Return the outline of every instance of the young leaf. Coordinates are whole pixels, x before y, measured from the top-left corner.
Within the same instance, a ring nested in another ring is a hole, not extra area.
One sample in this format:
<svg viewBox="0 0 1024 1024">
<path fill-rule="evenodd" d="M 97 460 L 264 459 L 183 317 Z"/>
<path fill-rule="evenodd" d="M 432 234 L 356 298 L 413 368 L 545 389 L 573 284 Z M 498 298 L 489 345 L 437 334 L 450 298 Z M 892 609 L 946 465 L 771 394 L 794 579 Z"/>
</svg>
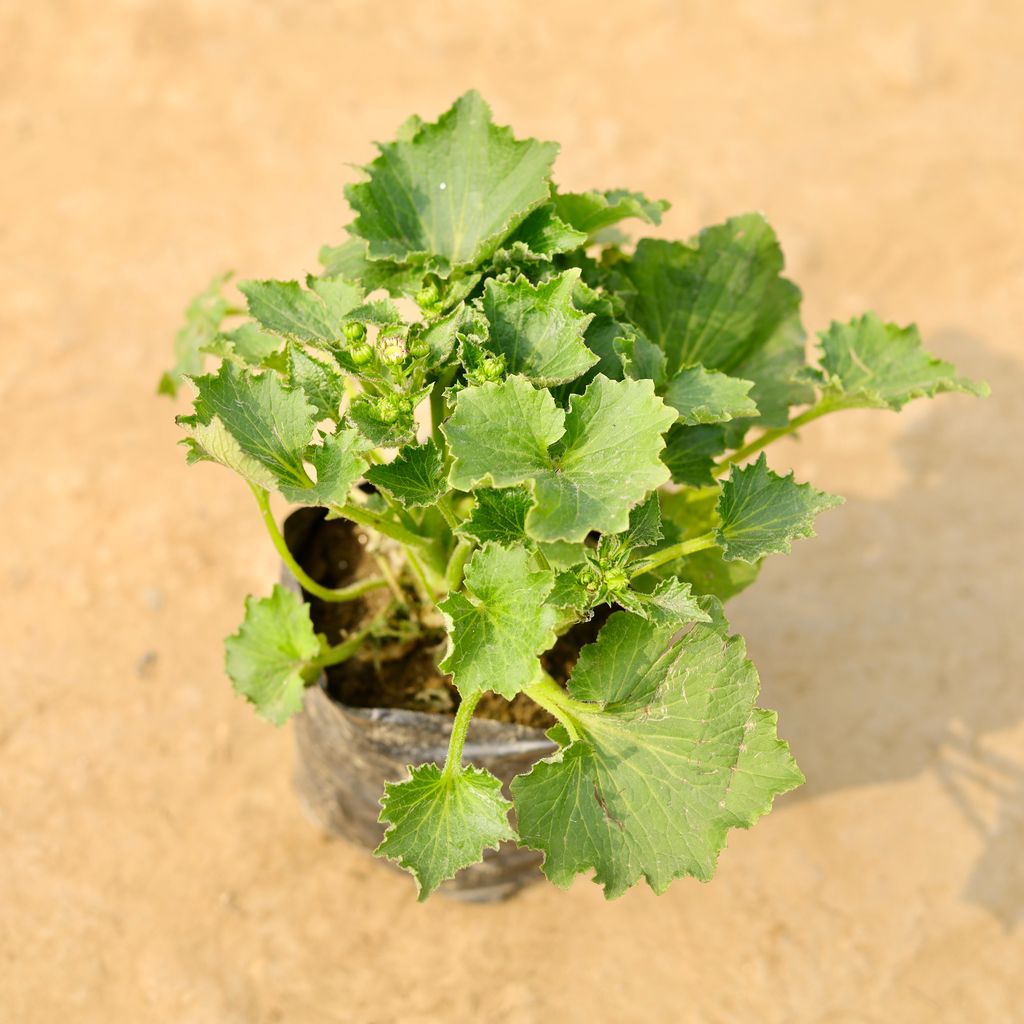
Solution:
<svg viewBox="0 0 1024 1024">
<path fill-rule="evenodd" d="M 769 809 L 774 798 L 804 781 L 784 742 L 776 738 L 774 714 L 755 708 L 759 682 L 739 637 L 726 638 L 712 625 L 700 625 L 669 646 L 677 626 L 649 622 L 624 612 L 610 617 L 596 643 L 584 648 L 568 686 L 577 701 L 595 702 L 588 709 L 573 705 L 566 710 L 578 737 L 511 783 L 521 842 L 544 853 L 543 871 L 556 885 L 567 886 L 575 875 L 592 869 L 607 898 L 617 897 L 642 878 L 659 894 L 676 878 L 687 875 L 710 879 L 730 827 L 748 827 Z"/>
<path fill-rule="evenodd" d="M 481 306 L 489 324 L 487 348 L 504 356 L 508 373 L 524 375 L 535 384 L 548 386 L 573 380 L 597 362 L 599 358 L 583 343 L 583 335 L 593 316 L 581 313 L 574 308 L 571 298 L 580 272 L 573 268 L 535 287 L 524 277 L 510 283 L 487 280 Z"/>
<path fill-rule="evenodd" d="M 286 369 L 287 362 L 278 351 L 282 343 L 281 338 L 264 330 L 257 323 L 247 322 L 231 331 L 219 333 L 211 343 L 203 348 L 205 352 L 224 358 L 231 358 L 253 369 L 267 368 L 273 364 L 280 364 L 281 369 Z"/>
<path fill-rule="evenodd" d="M 367 244 L 364 238 L 351 237 L 337 246 L 322 245 L 318 255 L 319 261 L 324 268 L 324 276 L 328 278 L 341 278 L 351 281 L 358 281 L 368 293 L 383 288 L 393 295 L 412 295 L 422 286 L 423 268 L 408 268 L 401 264 L 383 260 L 371 260 L 367 258 Z"/>
<path fill-rule="evenodd" d="M 415 408 L 429 395 L 429 387 L 419 392 L 408 394 L 393 393 L 378 397 L 359 395 L 350 404 L 347 415 L 360 432 L 375 446 L 397 447 L 414 442 L 416 429 Z"/>
<path fill-rule="evenodd" d="M 227 273 L 213 278 L 204 290 L 193 298 L 186 309 L 186 321 L 176 334 L 174 345 L 175 355 L 175 364 L 171 370 L 162 375 L 157 392 L 174 398 L 183 379 L 201 372 L 203 364 L 203 353 L 214 341 L 230 307 L 220 292 L 233 275 Z"/>
<path fill-rule="evenodd" d="M 638 218 L 652 225 L 660 225 L 662 212 L 668 209 L 670 205 L 666 200 L 651 201 L 639 193 L 621 189 L 602 191 L 594 190 L 582 193 L 556 193 L 554 199 L 555 209 L 559 217 L 573 228 L 589 237 L 625 219 Z"/>
<path fill-rule="evenodd" d="M 663 393 L 664 400 L 678 412 L 680 422 L 687 425 L 713 424 L 728 421 L 738 417 L 755 416 L 759 410 L 747 394 L 753 386 L 753 382 L 729 376 L 718 371 L 708 371 L 699 365 L 682 369 L 668 384 Z"/>
<path fill-rule="evenodd" d="M 380 146 L 380 156 L 367 167 L 368 181 L 346 187 L 346 197 L 359 215 L 350 229 L 367 241 L 369 258 L 421 263 L 430 256 L 439 275 L 446 278 L 453 268 L 470 268 L 489 258 L 535 207 L 548 200 L 549 174 L 558 146 L 533 140 L 516 141 L 509 129 L 493 125 L 488 107 L 477 92 L 468 92 L 434 124 L 423 124 L 413 137 Z"/>
<path fill-rule="evenodd" d="M 432 763 L 409 768 L 410 778 L 402 782 L 386 784 L 379 821 L 390 825 L 374 854 L 395 861 L 414 875 L 418 888 L 418 900 L 423 901 L 444 881 L 452 877 L 461 869 L 481 861 L 486 848 L 497 849 L 502 841 L 517 838 L 507 818 L 511 805 L 501 794 L 501 782 L 488 771 L 470 767 L 448 774 Z"/>
<path fill-rule="evenodd" d="M 555 610 L 545 602 L 555 582 L 550 570 L 530 570 L 531 554 L 525 547 L 502 548 L 496 545 L 487 545 L 475 553 L 466 568 L 464 590 L 450 595 L 437 606 L 445 618 L 450 641 L 449 652 L 439 666 L 441 670 L 452 674 L 454 683 L 463 697 L 485 690 L 491 690 L 509 699 L 529 684 L 538 673 L 538 655 L 553 645 Z"/>
<path fill-rule="evenodd" d="M 488 488 L 478 488 L 474 493 L 476 504 L 470 515 L 460 524 L 459 533 L 476 541 L 482 545 L 490 541 L 506 547 L 527 542 L 525 530 L 526 517 L 533 504 L 533 499 L 528 490 L 522 487 L 511 487 L 502 489 Z"/>
<path fill-rule="evenodd" d="M 278 488 L 288 500 L 301 504 L 325 506 L 345 503 L 350 490 L 360 477 L 367 465 L 362 453 L 366 445 L 355 431 L 347 428 L 342 428 L 323 437 L 322 442 L 309 447 L 306 452 L 306 459 L 315 472 L 316 480 L 300 485 L 281 483 Z"/>
<path fill-rule="evenodd" d="M 486 482 L 499 487 L 528 482 L 534 492 L 535 504 L 527 516 L 526 531 L 533 539 L 582 541 L 591 530 L 615 534 L 627 529 L 629 509 L 670 476 L 658 457 L 664 443 L 661 436 L 676 417 L 655 395 L 651 381 L 611 381 L 599 374 L 582 395 L 572 395 L 568 415 L 559 410 L 548 392 L 534 390 L 526 379 L 514 375 L 503 382 L 468 388 L 458 394 L 453 414 L 443 427 L 454 459 L 450 472 L 451 486 L 464 491 Z"/>
<path fill-rule="evenodd" d="M 666 352 L 668 375 L 673 376 L 684 366 L 696 364 L 729 372 L 764 344 L 783 321 L 799 308 L 800 292 L 780 275 L 784 262 L 775 234 L 759 214 L 746 214 L 701 232 L 694 245 L 649 239 L 641 239 L 632 258 L 616 265 L 618 287 L 631 320 Z"/>
<path fill-rule="evenodd" d="M 483 317 L 476 311 L 459 302 L 450 312 L 417 330 L 417 334 L 428 349 L 427 363 L 430 368 L 435 369 L 441 366 L 451 357 L 459 334 L 483 332 L 485 328 Z"/>
<path fill-rule="evenodd" d="M 365 474 L 367 480 L 385 490 L 407 507 L 422 507 L 435 504 L 447 489 L 442 453 L 433 439 L 428 439 L 424 444 L 402 447 L 392 462 L 371 467 Z"/>
<path fill-rule="evenodd" d="M 734 468 L 729 479 L 723 485 L 717 508 L 720 524 L 716 531 L 716 537 L 723 550 L 725 559 L 753 562 L 770 553 L 789 553 L 792 539 L 815 536 L 812 525 L 818 513 L 843 503 L 844 499 L 818 491 L 809 484 L 796 484 L 792 473 L 783 477 L 768 469 L 763 451 L 756 462 L 743 468 Z"/>
<path fill-rule="evenodd" d="M 909 401 L 918 397 L 932 397 L 943 392 L 963 392 L 979 396 L 988 395 L 988 386 L 958 376 L 952 364 L 931 356 L 922 349 L 920 335 L 915 324 L 904 328 L 891 323 L 884 323 L 875 313 L 868 313 L 845 324 L 834 322 L 828 330 L 821 333 L 821 367 L 826 381 L 826 401 L 831 399 L 842 405 L 898 410 Z"/>
<path fill-rule="evenodd" d="M 308 605 L 296 594 L 276 584 L 270 597 L 257 600 L 252 597 L 246 599 L 244 619 L 237 634 L 226 638 L 226 669 L 236 691 L 254 705 L 256 712 L 276 725 L 281 725 L 301 709 L 303 692 L 315 671 L 308 663 L 320 653 L 320 642 L 314 632 Z"/>
<path fill-rule="evenodd" d="M 269 330 L 315 342 L 334 342 L 340 337 L 343 317 L 362 301 L 362 293 L 360 287 L 342 279 L 326 279 L 308 278 L 309 290 L 302 288 L 296 281 L 247 281 L 239 283 L 239 288 L 247 299 L 250 314 Z"/>
</svg>

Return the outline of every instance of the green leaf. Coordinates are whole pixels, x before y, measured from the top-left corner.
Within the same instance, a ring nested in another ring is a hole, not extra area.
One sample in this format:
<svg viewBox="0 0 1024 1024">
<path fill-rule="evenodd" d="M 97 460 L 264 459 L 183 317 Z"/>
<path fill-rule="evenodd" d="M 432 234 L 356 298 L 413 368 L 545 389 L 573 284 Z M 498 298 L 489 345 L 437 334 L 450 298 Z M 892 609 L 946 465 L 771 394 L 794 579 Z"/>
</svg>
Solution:
<svg viewBox="0 0 1024 1024">
<path fill-rule="evenodd" d="M 662 212 L 668 209 L 670 205 L 666 200 L 651 201 L 639 193 L 621 189 L 615 189 L 602 192 L 594 190 L 582 193 L 556 193 L 554 198 L 555 210 L 563 221 L 586 236 L 590 236 L 625 219 L 637 218 L 653 225 L 660 225 Z"/>
<path fill-rule="evenodd" d="M 385 260 L 368 260 L 367 255 L 367 244 L 364 238 L 352 237 L 337 246 L 323 246 L 319 253 L 319 261 L 324 267 L 324 276 L 330 278 L 340 277 L 350 281 L 358 281 L 368 293 L 383 288 L 393 295 L 413 295 L 421 286 L 424 273 L 423 268 L 408 268 L 401 264 Z"/>
<path fill-rule="evenodd" d="M 358 286 L 342 279 L 319 279 L 310 277 L 308 281 L 309 289 L 303 289 L 296 281 L 247 281 L 239 283 L 239 288 L 246 297 L 250 314 L 267 329 L 309 341 L 332 343 L 341 338 L 341 327 L 346 314 L 362 301 L 362 291 Z"/>
<path fill-rule="evenodd" d="M 410 778 L 402 782 L 386 784 L 379 821 L 390 825 L 374 854 L 393 860 L 412 873 L 417 883 L 419 900 L 424 900 L 444 881 L 452 877 L 461 869 L 481 861 L 485 848 L 497 849 L 502 841 L 517 838 L 507 819 L 511 805 L 501 794 L 501 782 L 487 771 L 470 767 L 448 774 L 432 763 L 409 768 Z"/>
<path fill-rule="evenodd" d="M 402 317 L 396 305 L 388 299 L 377 299 L 356 306 L 347 312 L 343 318 L 343 323 L 362 323 L 382 327 L 394 326 L 402 323 Z"/>
<path fill-rule="evenodd" d="M 448 313 L 422 327 L 414 327 L 415 332 L 428 348 L 427 365 L 432 369 L 437 369 L 451 358 L 459 334 L 480 333 L 486 330 L 486 324 L 480 313 L 460 303 Z"/>
<path fill-rule="evenodd" d="M 336 367 L 306 353 L 298 343 L 290 342 L 287 347 L 287 373 L 290 386 L 300 390 L 313 408 L 318 419 L 330 419 L 337 421 L 340 416 L 340 406 L 345 394 L 345 379 Z"/>
<path fill-rule="evenodd" d="M 730 435 L 730 447 L 739 445 L 745 430 L 754 424 L 768 428 L 785 426 L 789 419 L 790 406 L 811 403 L 815 397 L 814 389 L 806 379 L 805 334 L 798 312 L 794 312 L 783 319 L 765 341 L 746 356 L 730 370 L 731 375 L 754 382 L 749 396 L 757 406 L 758 414 L 756 419 L 733 421 L 726 432 Z"/>
<path fill-rule="evenodd" d="M 661 459 L 670 470 L 672 482 L 698 487 L 714 486 L 715 481 L 712 472 L 716 464 L 715 456 L 722 454 L 726 450 L 725 429 L 719 425 L 686 426 L 682 424 L 675 424 L 666 435 L 666 449 Z"/>
<path fill-rule="evenodd" d="M 545 203 L 530 214 L 504 245 L 507 260 L 512 263 L 541 261 L 550 262 L 554 255 L 574 250 L 587 242 L 587 235 L 572 228 L 558 217 L 552 204 Z M 495 254 L 497 263 L 500 254 Z"/>
<path fill-rule="evenodd" d="M 626 612 L 610 617 L 595 644 L 584 648 L 568 686 L 573 699 L 593 704 L 567 710 L 578 737 L 511 783 L 521 842 L 544 853 L 543 871 L 556 885 L 568 886 L 575 875 L 591 870 L 608 898 L 617 897 L 642 878 L 659 894 L 677 877 L 691 875 L 707 881 L 712 875 L 730 827 L 748 827 L 770 809 L 773 798 L 804 781 L 784 742 L 776 737 L 774 714 L 755 708 L 759 682 L 740 637 L 724 638 L 712 625 L 698 625 L 675 643 L 670 642 L 676 626 L 648 622 Z"/>
<path fill-rule="evenodd" d="M 491 351 L 504 356 L 508 372 L 525 376 L 535 384 L 548 386 L 573 380 L 597 362 L 597 356 L 583 343 L 583 335 L 592 317 L 576 310 L 572 303 L 573 291 L 580 272 L 573 268 L 535 287 L 523 276 L 511 283 L 487 280 L 481 306 L 489 325 L 487 346 Z"/>
<path fill-rule="evenodd" d="M 701 608 L 696 595 L 692 594 L 691 584 L 673 577 L 660 581 L 653 591 L 647 593 L 634 590 L 630 590 L 618 595 L 617 602 L 626 610 L 651 620 L 679 627 L 688 622 L 710 621 L 708 614 Z"/>
<path fill-rule="evenodd" d="M 821 333 L 821 364 L 826 386 L 826 399 L 842 405 L 897 410 L 916 397 L 932 397 L 943 392 L 962 392 L 978 396 L 988 395 L 988 387 L 959 376 L 951 363 L 932 357 L 922 349 L 920 336 L 916 325 L 901 328 L 895 324 L 883 322 L 875 313 L 868 313 L 845 324 L 833 322 L 829 330 Z"/>
<path fill-rule="evenodd" d="M 717 508 L 720 522 L 715 534 L 726 559 L 753 562 L 770 553 L 789 553 L 792 539 L 815 536 L 812 525 L 818 513 L 843 503 L 844 499 L 815 490 L 810 484 L 796 484 L 792 473 L 783 477 L 768 469 L 763 451 L 757 461 L 743 468 L 734 468 L 729 479 L 723 485 Z"/>
<path fill-rule="evenodd" d="M 501 489 L 479 488 L 474 492 L 475 506 L 470 514 L 461 524 L 458 532 L 482 545 L 488 542 L 493 542 L 505 547 L 528 542 L 525 531 L 526 517 L 533 505 L 533 499 L 529 491 L 521 486 Z"/>
<path fill-rule="evenodd" d="M 402 447 L 392 462 L 371 467 L 365 474 L 367 480 L 388 492 L 405 506 L 410 508 L 434 505 L 447 489 L 447 482 L 444 472 L 444 461 L 441 451 L 433 439 L 428 439 L 424 444 Z"/>
<path fill-rule="evenodd" d="M 662 538 L 660 501 L 658 491 L 654 491 L 648 498 L 630 510 L 628 529 L 624 538 L 625 545 L 632 549 L 640 549 L 654 545 Z"/>
<path fill-rule="evenodd" d="M 464 698 L 483 690 L 491 690 L 509 699 L 529 684 L 538 674 L 538 655 L 553 645 L 555 610 L 544 603 L 554 584 L 553 574 L 548 570 L 531 570 L 532 554 L 523 546 L 508 548 L 488 544 L 475 553 L 466 568 L 464 590 L 450 595 L 437 606 L 445 618 L 450 641 L 449 652 L 439 666 L 441 670 L 452 674 L 454 683 Z"/>
<path fill-rule="evenodd" d="M 668 563 L 648 575 L 656 578 L 677 577 L 690 584 L 694 593 L 700 595 L 710 595 L 722 601 L 726 601 L 751 585 L 758 577 L 761 562 L 726 561 L 722 549 L 716 546 L 693 553 Z M 667 544 L 699 537 L 718 527 L 717 503 L 720 493 L 719 489 L 701 494 L 688 489 L 680 492 L 662 494 L 662 510 Z M 693 430 L 712 428 L 686 428 Z"/>
<path fill-rule="evenodd" d="M 306 504 L 343 503 L 352 484 L 358 479 L 366 465 L 360 451 L 362 445 L 354 431 L 343 430 L 324 438 L 322 444 L 314 443 L 316 412 L 301 391 L 285 388 L 273 371 L 255 375 L 225 361 L 217 374 L 194 379 L 198 391 L 192 417 L 179 417 L 177 422 L 186 429 L 189 462 L 214 461 L 229 467 L 257 486 L 279 490 L 290 500 Z M 306 468 L 307 463 L 314 468 L 318 479 L 314 482 Z"/>
<path fill-rule="evenodd" d="M 468 92 L 434 124 L 423 124 L 413 137 L 380 146 L 380 156 L 367 167 L 368 181 L 346 187 L 346 197 L 359 215 L 350 230 L 367 240 L 369 258 L 419 263 L 431 258 L 437 272 L 445 278 L 453 268 L 470 268 L 489 258 L 535 207 L 546 201 L 550 193 L 549 174 L 558 146 L 533 140 L 516 141 L 509 129 L 493 125 L 488 107 L 477 92 Z"/>
<path fill-rule="evenodd" d="M 729 372 L 765 344 L 783 321 L 794 314 L 799 305 L 800 291 L 780 275 L 784 262 L 775 234 L 759 214 L 746 214 L 702 231 L 694 244 L 647 239 L 640 240 L 633 257 L 616 265 L 616 286 L 625 303 L 628 317 L 666 352 L 668 376 L 673 376 L 684 366 L 696 364 Z"/>
<path fill-rule="evenodd" d="M 526 518 L 527 533 L 536 540 L 582 541 L 591 530 L 615 534 L 627 530 L 629 509 L 670 476 L 658 457 L 664 445 L 661 436 L 676 417 L 655 395 L 651 381 L 612 381 L 598 375 L 583 394 L 572 396 L 568 413 L 561 412 L 548 392 L 535 390 L 523 377 L 514 376 L 500 383 L 467 388 L 458 394 L 452 416 L 443 426 L 453 458 L 449 481 L 454 488 L 467 491 L 482 483 L 500 487 L 526 482 L 533 490 L 535 505 Z"/>
<path fill-rule="evenodd" d="M 614 339 L 613 346 L 621 362 L 624 375 L 634 379 L 651 379 L 660 390 L 665 380 L 665 356 L 662 350 L 652 343 L 640 332 L 630 327 L 619 325 L 619 336 Z"/>
<path fill-rule="evenodd" d="M 228 312 L 230 306 L 220 293 L 233 274 L 227 273 L 213 278 L 204 290 L 193 298 L 186 309 L 185 323 L 176 334 L 174 346 L 175 352 L 175 363 L 171 370 L 163 374 L 158 385 L 158 393 L 175 397 L 183 378 L 201 373 L 203 365 L 203 351 L 213 343 Z"/>
<path fill-rule="evenodd" d="M 252 704 L 258 714 L 276 725 L 281 725 L 302 708 L 303 691 L 319 670 L 310 662 L 321 652 L 321 646 L 313 628 L 308 605 L 296 594 L 276 584 L 270 597 L 257 600 L 252 597 L 246 599 L 244 619 L 237 633 L 225 639 L 226 669 L 236 691 Z"/>
<path fill-rule="evenodd" d="M 218 334 L 210 344 L 204 347 L 204 351 L 223 358 L 230 358 L 255 369 L 272 367 L 286 369 L 287 362 L 278 351 L 282 343 L 281 338 L 264 330 L 257 324 L 249 322 L 243 324 L 231 331 Z"/>
<path fill-rule="evenodd" d="M 303 465 L 314 431 L 314 411 L 301 391 L 286 389 L 274 372 L 254 375 L 225 361 L 217 374 L 194 378 L 198 394 L 194 404 L 194 415 L 177 419 L 190 435 L 187 441 L 190 462 L 202 460 L 219 461 L 242 473 L 255 483 L 265 487 L 269 472 L 272 487 L 281 484 L 300 487 L 312 484 Z M 261 467 L 255 478 L 240 467 L 238 457 L 232 449 L 228 460 L 218 446 L 227 443 L 217 427 L 216 433 L 202 430 L 216 419 L 230 437 L 247 464 L 251 462 Z M 208 446 L 210 440 L 217 440 L 217 446 Z"/>
<path fill-rule="evenodd" d="M 365 444 L 354 430 L 343 428 L 323 437 L 322 442 L 309 447 L 305 453 L 307 462 L 313 467 L 316 477 L 315 483 L 298 485 L 280 484 L 279 489 L 287 499 L 300 504 L 326 506 L 345 503 L 351 488 L 363 474 L 367 464 L 363 456 Z"/>
<path fill-rule="evenodd" d="M 666 386 L 663 397 L 668 404 L 677 410 L 682 424 L 693 425 L 720 423 L 739 417 L 756 415 L 759 410 L 747 394 L 753 386 L 753 382 L 729 376 L 718 371 L 708 371 L 700 366 L 691 366 L 681 370 Z"/>
</svg>

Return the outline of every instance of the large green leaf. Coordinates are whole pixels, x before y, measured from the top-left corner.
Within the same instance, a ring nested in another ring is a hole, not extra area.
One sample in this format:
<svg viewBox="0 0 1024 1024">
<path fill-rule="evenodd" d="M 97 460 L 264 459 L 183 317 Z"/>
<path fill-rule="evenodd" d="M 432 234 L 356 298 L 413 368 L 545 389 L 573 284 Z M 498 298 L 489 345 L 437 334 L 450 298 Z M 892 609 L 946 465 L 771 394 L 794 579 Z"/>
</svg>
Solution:
<svg viewBox="0 0 1024 1024">
<path fill-rule="evenodd" d="M 533 489 L 535 505 L 526 518 L 527 533 L 537 541 L 582 541 L 590 531 L 618 534 L 627 528 L 630 508 L 667 480 L 670 474 L 658 457 L 664 445 L 661 435 L 677 416 L 655 395 L 652 381 L 612 381 L 599 374 L 582 395 L 572 396 L 568 413 L 559 410 L 549 392 L 536 390 L 521 376 L 460 391 L 452 415 L 443 427 L 453 458 L 449 481 L 456 489 L 469 490 L 483 483 L 499 487 L 526 483 Z"/>
<path fill-rule="evenodd" d="M 508 372 L 525 376 L 535 384 L 548 386 L 574 380 L 597 362 L 599 358 L 584 344 L 583 335 L 592 318 L 574 308 L 572 298 L 580 271 L 572 269 L 535 286 L 522 276 L 513 282 L 486 281 L 481 307 L 488 322 L 487 348 L 504 357 Z"/>
<path fill-rule="evenodd" d="M 465 569 L 464 590 L 451 594 L 438 605 L 446 620 L 450 641 L 449 651 L 439 668 L 452 674 L 454 683 L 464 697 L 480 691 L 491 690 L 509 699 L 533 681 L 539 669 L 538 655 L 554 644 L 555 609 L 544 603 L 554 584 L 552 571 L 531 569 L 532 555 L 524 546 L 505 548 L 490 543 L 475 553 Z"/>
<path fill-rule="evenodd" d="M 834 322 L 828 330 L 821 333 L 821 369 L 824 375 L 826 400 L 841 405 L 899 410 L 909 401 L 918 397 L 931 397 L 943 392 L 963 392 L 979 396 L 988 395 L 988 387 L 959 376 L 951 363 L 933 357 L 923 350 L 916 325 L 903 327 L 883 322 L 875 313 L 868 313 L 845 324 Z"/>
<path fill-rule="evenodd" d="M 770 471 L 763 451 L 757 461 L 745 467 L 733 469 L 730 477 L 723 485 L 717 509 L 720 522 L 715 535 L 723 550 L 725 559 L 753 562 L 770 553 L 789 553 L 792 539 L 814 536 L 813 521 L 819 513 L 843 503 L 843 498 L 818 491 L 809 484 L 796 484 L 792 473 L 784 477 Z"/>
<path fill-rule="evenodd" d="M 424 900 L 444 881 L 452 877 L 461 869 L 481 861 L 486 848 L 497 849 L 502 841 L 517 838 L 507 819 L 511 805 L 501 794 L 501 782 L 489 772 L 471 767 L 447 774 L 432 763 L 410 768 L 410 779 L 397 783 L 387 782 L 379 821 L 390 825 L 375 853 L 396 862 L 413 874 L 417 883 L 419 900 Z"/>
<path fill-rule="evenodd" d="M 409 137 L 380 146 L 380 155 L 367 167 L 368 181 L 346 187 L 346 197 L 359 215 L 350 230 L 367 240 L 369 258 L 402 262 L 430 260 L 440 276 L 447 276 L 453 268 L 474 266 L 487 259 L 535 207 L 548 200 L 550 171 L 558 146 L 531 139 L 517 142 L 509 129 L 492 124 L 489 108 L 477 92 L 467 92 L 435 124 L 424 124 Z"/>
<path fill-rule="evenodd" d="M 648 239 L 641 240 L 632 258 L 615 265 L 615 280 L 630 319 L 666 352 L 668 376 L 673 376 L 684 366 L 700 364 L 706 368 L 731 372 L 760 348 L 799 307 L 800 292 L 780 275 L 784 262 L 775 234 L 759 214 L 746 214 L 702 231 L 694 244 Z"/>
<path fill-rule="evenodd" d="M 543 871 L 556 885 L 567 886 L 577 874 L 593 870 L 607 897 L 617 897 L 642 878 L 659 894 L 681 875 L 710 879 L 731 827 L 748 827 L 769 810 L 774 797 L 802 783 L 802 775 L 775 730 L 775 714 L 755 708 L 759 682 L 740 637 L 727 638 L 713 625 L 699 625 L 672 644 L 677 625 L 647 621 L 624 612 L 609 618 L 596 643 L 583 649 L 568 685 L 572 697 L 588 705 L 567 707 L 575 738 L 562 729 L 563 749 L 511 783 L 521 842 L 544 853 Z"/>
<path fill-rule="evenodd" d="M 187 431 L 188 462 L 216 461 L 232 469 L 254 484 L 267 489 L 276 489 L 293 501 L 313 505 L 345 502 L 348 491 L 362 473 L 366 464 L 361 453 L 363 444 L 353 430 L 340 430 L 316 443 L 315 410 L 301 390 L 285 388 L 273 371 L 255 375 L 224 361 L 218 373 L 194 379 L 198 391 L 192 416 L 178 418 L 178 423 Z M 313 465 L 317 478 L 314 482 L 305 465 Z"/>
<path fill-rule="evenodd" d="M 321 652 L 321 645 L 313 629 L 308 605 L 296 594 L 276 584 L 270 597 L 261 599 L 247 598 L 244 619 L 237 634 L 225 639 L 227 673 L 238 693 L 246 698 L 260 715 L 276 725 L 281 725 L 301 709 L 303 691 L 319 670 L 310 663 Z"/>
</svg>

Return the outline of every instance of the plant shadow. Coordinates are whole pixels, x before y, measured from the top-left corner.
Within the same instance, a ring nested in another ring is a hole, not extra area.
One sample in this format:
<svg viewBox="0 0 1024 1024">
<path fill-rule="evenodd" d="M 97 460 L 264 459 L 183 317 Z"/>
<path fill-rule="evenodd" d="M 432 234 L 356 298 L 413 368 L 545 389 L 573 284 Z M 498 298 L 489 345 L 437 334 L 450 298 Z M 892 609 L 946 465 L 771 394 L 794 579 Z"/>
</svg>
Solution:
<svg viewBox="0 0 1024 1024">
<path fill-rule="evenodd" d="M 1024 660 L 1024 628 L 1016 628 L 1024 602 L 1024 579 L 1016 541 L 1024 515 L 1024 462 L 1019 451 L 1024 370 L 963 333 L 946 332 L 937 339 L 942 353 L 991 383 L 994 394 L 974 407 L 940 398 L 909 425 L 895 447 L 908 479 L 889 501 L 852 500 L 820 521 L 817 540 L 797 543 L 784 572 L 768 565 L 760 586 L 740 596 L 732 606 L 766 684 L 765 705 L 779 709 L 781 731 L 797 753 L 808 782 L 793 796 L 810 798 L 845 787 L 897 781 L 931 771 L 985 847 L 965 885 L 963 897 L 991 911 L 1008 928 L 1024 917 L 1024 764 L 999 753 L 991 736 L 1024 721 L 1024 692 L 1018 667 Z"/>
</svg>

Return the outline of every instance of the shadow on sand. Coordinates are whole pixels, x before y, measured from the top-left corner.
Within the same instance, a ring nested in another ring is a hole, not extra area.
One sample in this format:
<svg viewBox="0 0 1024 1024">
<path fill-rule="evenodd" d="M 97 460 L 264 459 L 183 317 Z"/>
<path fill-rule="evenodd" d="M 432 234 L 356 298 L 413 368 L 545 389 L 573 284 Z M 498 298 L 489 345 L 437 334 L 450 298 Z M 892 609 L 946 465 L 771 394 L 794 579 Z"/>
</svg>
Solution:
<svg viewBox="0 0 1024 1024">
<path fill-rule="evenodd" d="M 809 782 L 790 799 L 814 797 L 840 788 L 893 781 L 932 771 L 985 846 L 965 886 L 964 897 L 988 909 L 1010 928 L 1024 918 L 1024 762 L 996 752 L 987 736 L 1024 721 L 1024 621 L 1024 568 L 1021 557 L 1021 525 L 1024 520 L 1024 371 L 963 334 L 947 333 L 937 339 L 942 352 L 991 382 L 993 396 L 974 405 L 940 399 L 898 442 L 897 452 L 908 474 L 907 484 L 889 501 L 853 500 L 821 522 L 817 540 L 797 543 L 783 579 L 768 567 L 760 585 L 734 603 L 766 686 L 765 704 L 780 711 L 780 730 L 796 750 Z"/>
</svg>

